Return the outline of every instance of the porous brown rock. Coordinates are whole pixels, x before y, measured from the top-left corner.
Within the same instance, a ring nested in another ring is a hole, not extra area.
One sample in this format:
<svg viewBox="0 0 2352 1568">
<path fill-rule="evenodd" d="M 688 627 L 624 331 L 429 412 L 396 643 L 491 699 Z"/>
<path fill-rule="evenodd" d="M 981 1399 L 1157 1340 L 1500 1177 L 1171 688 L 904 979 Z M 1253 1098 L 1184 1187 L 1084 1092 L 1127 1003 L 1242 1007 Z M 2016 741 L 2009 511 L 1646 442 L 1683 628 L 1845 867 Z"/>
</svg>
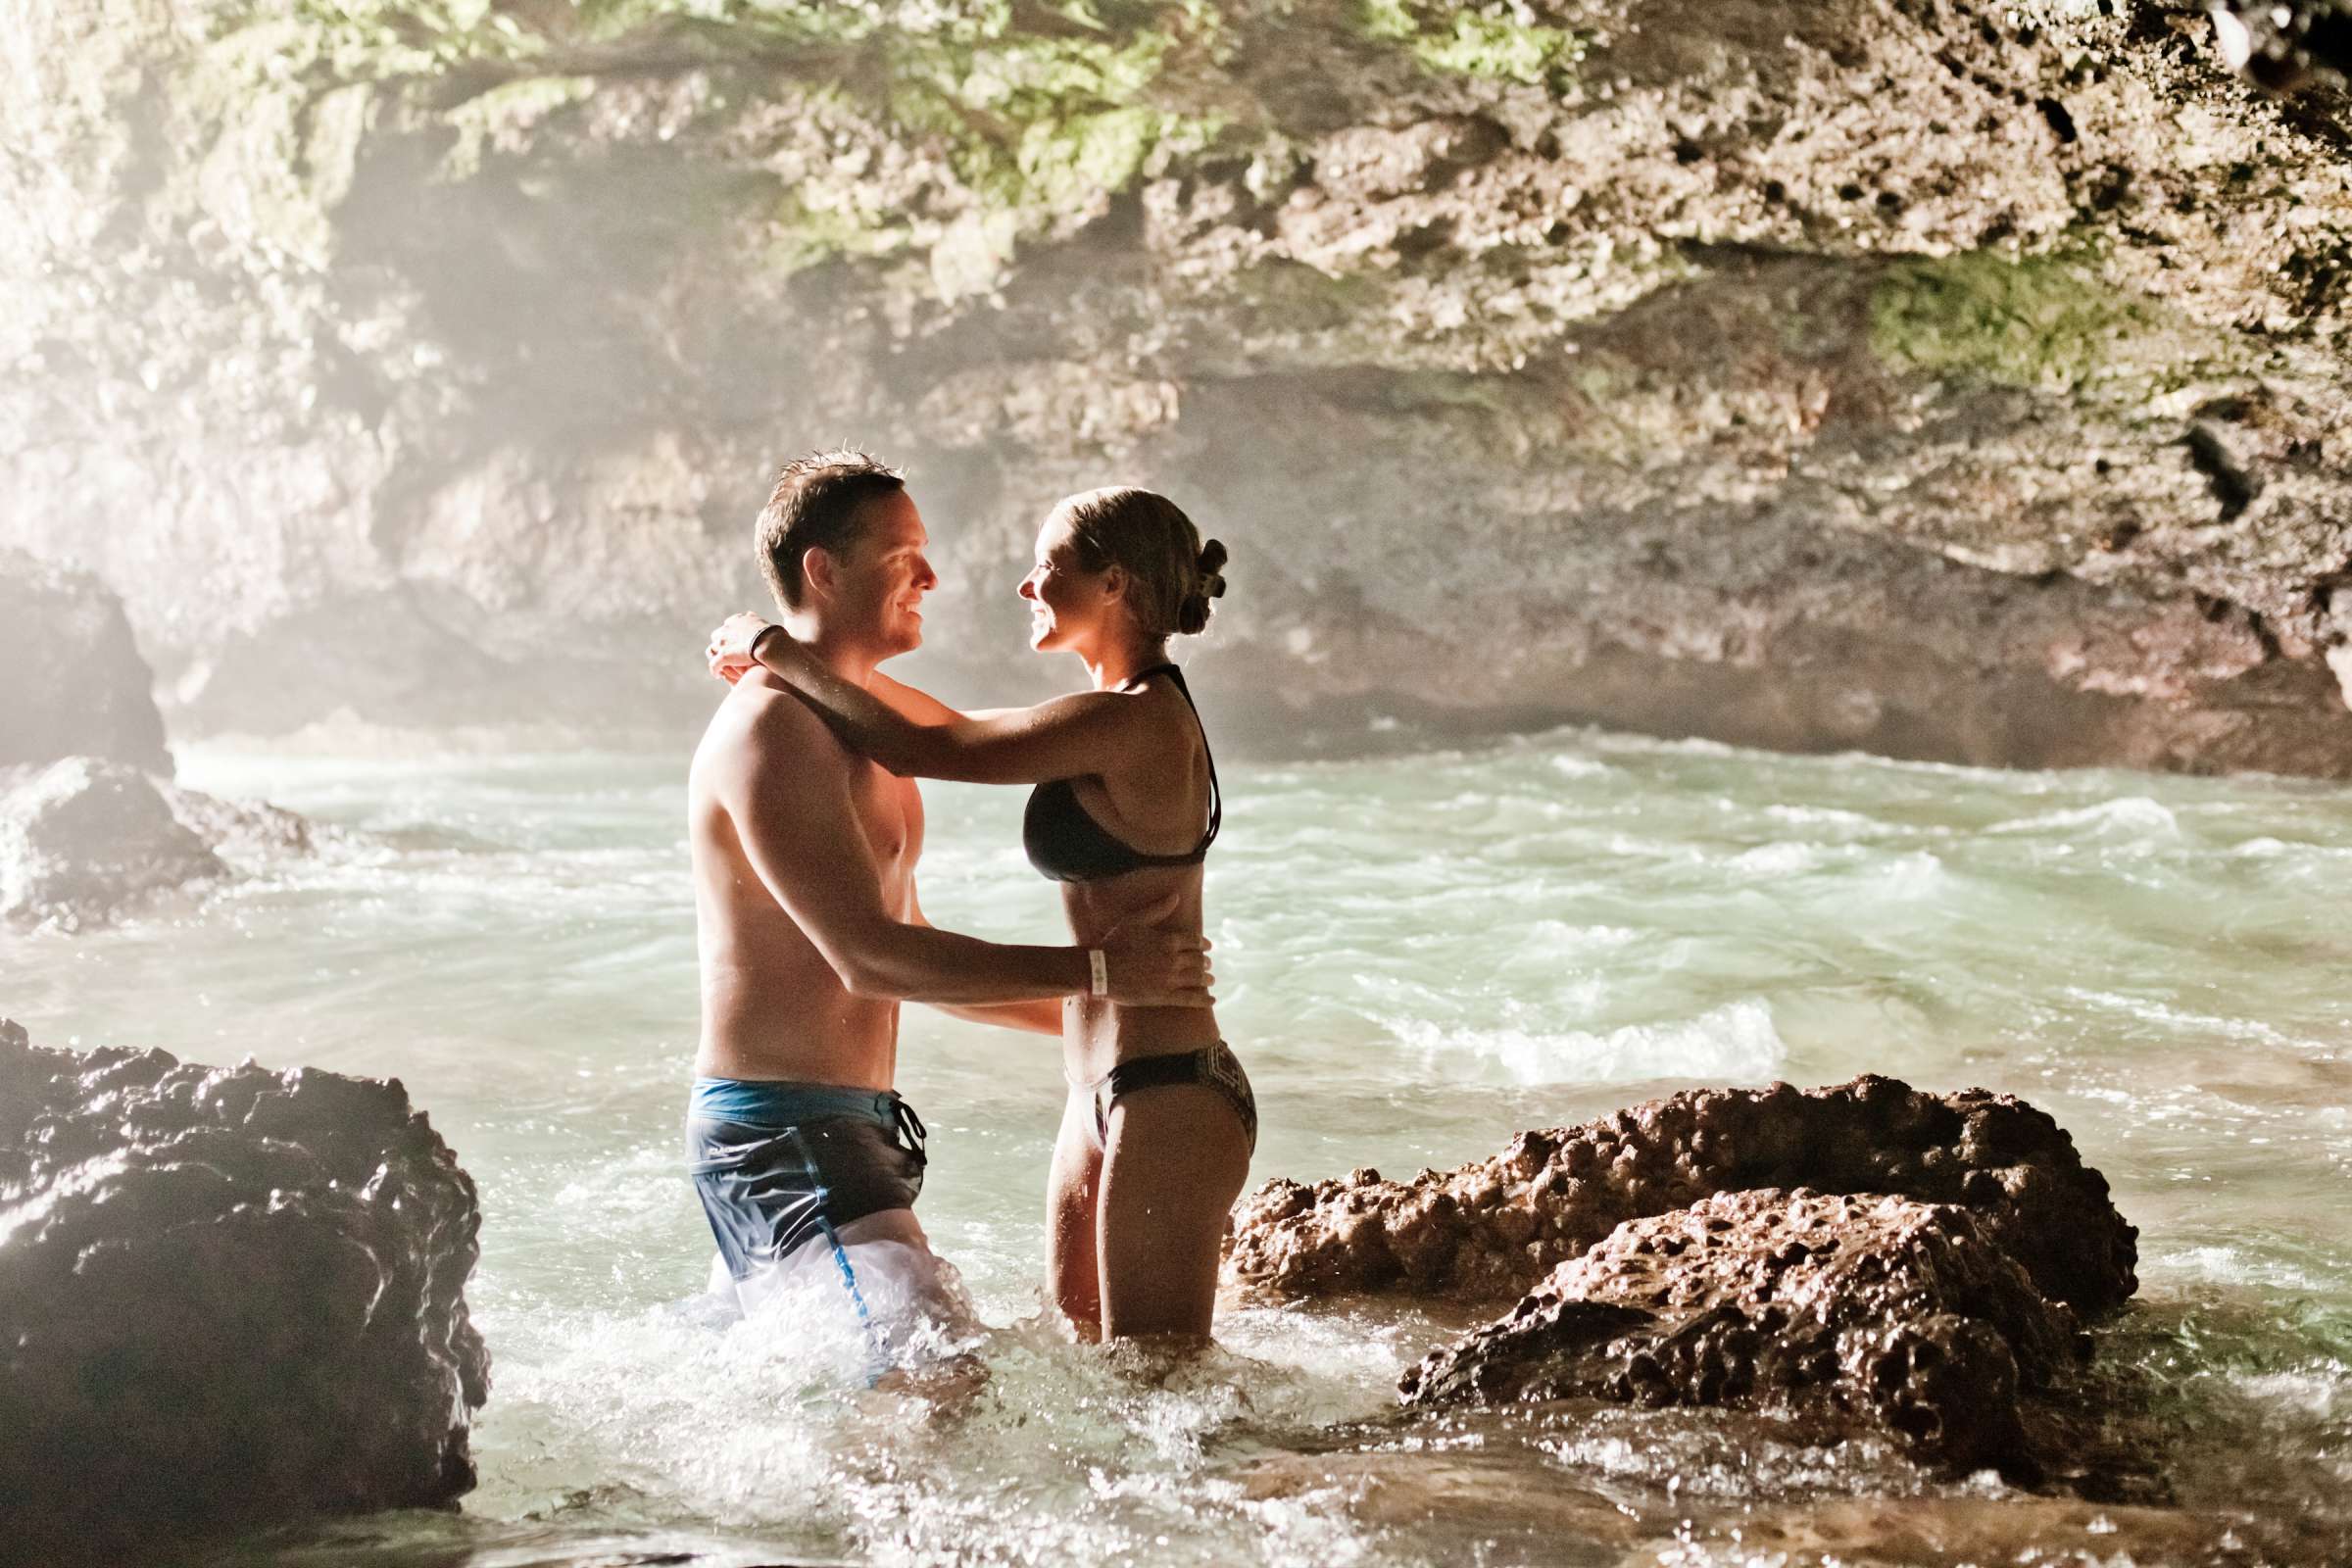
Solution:
<svg viewBox="0 0 2352 1568">
<path fill-rule="evenodd" d="M 1863 1075 L 1844 1085 L 1800 1092 L 1792 1087 L 1685 1091 L 1578 1127 L 1522 1132 L 1495 1157 L 1396 1183 L 1370 1169 L 1309 1185 L 1277 1178 L 1239 1206 L 1224 1265 L 1229 1285 L 1274 1298 L 1389 1292 L 1508 1299 L 1628 1222 L 1688 1207 L 1717 1194 L 1766 1188 L 1893 1196 L 1970 1209 L 1989 1242 L 2018 1260 L 2043 1296 L 2090 1312 L 2119 1303 L 2135 1290 L 2136 1231 L 2114 1209 L 2103 1175 L 2083 1163 L 2070 1137 L 2049 1115 L 2013 1097 L 1976 1089 L 1935 1096 L 1883 1076 Z"/>
<path fill-rule="evenodd" d="M 212 1068 L 153 1051 L 34 1049 L 22 1026 L 0 1019 L 0 1509 L 10 1553 L 34 1562 L 105 1543 L 330 1513 L 447 1504 L 473 1485 L 468 1422 L 488 1394 L 488 1358 L 462 1293 L 477 1257 L 478 1212 L 472 1183 L 400 1084 L 312 1069 Z"/>
<path fill-rule="evenodd" d="M 1731 1406 L 1772 1410 L 1817 1442 L 1872 1428 L 1891 1436 L 1914 1460 L 1961 1470 L 1992 1465 L 2016 1477 L 2038 1473 L 2019 1401 L 2049 1391 L 2088 1350 L 2071 1310 L 2046 1298 L 1969 1209 L 1899 1198 L 1756 1190 L 1720 1193 L 1671 1213 L 1626 1222 L 1584 1255 L 1561 1265 L 1503 1317 L 1428 1355 L 1398 1385 L 1407 1405 L 1488 1404 L 1583 1396 L 1657 1405 Z"/>
</svg>

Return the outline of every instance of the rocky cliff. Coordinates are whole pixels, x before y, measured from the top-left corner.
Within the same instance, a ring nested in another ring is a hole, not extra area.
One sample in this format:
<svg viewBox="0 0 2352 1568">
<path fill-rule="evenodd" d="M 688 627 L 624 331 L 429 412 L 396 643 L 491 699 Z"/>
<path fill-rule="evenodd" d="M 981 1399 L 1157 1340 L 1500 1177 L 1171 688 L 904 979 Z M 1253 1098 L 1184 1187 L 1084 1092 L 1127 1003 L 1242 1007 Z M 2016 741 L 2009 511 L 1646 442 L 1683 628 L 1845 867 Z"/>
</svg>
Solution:
<svg viewBox="0 0 2352 1568">
<path fill-rule="evenodd" d="M 2227 13 L 2146 0 L 986 0 L 771 8 L 731 0 L 72 0 L 0 23 L 0 192 L 24 220 L 0 227 L 2 543 L 99 571 L 126 600 L 177 724 L 264 727 L 347 709 L 390 721 L 693 714 L 700 634 L 722 610 L 759 601 L 747 528 L 779 456 L 854 436 L 908 464 L 949 579 L 930 623 L 951 693 L 1037 691 L 1010 593 L 1038 514 L 1060 492 L 1116 477 L 1163 487 L 1233 548 L 1232 588 L 1199 666 L 1236 730 L 1348 732 L 1372 711 L 1466 728 L 1581 718 L 1761 744 L 1975 760 L 2352 773 L 2352 598 L 2346 302 L 2352 208 L 2333 4 Z"/>
</svg>

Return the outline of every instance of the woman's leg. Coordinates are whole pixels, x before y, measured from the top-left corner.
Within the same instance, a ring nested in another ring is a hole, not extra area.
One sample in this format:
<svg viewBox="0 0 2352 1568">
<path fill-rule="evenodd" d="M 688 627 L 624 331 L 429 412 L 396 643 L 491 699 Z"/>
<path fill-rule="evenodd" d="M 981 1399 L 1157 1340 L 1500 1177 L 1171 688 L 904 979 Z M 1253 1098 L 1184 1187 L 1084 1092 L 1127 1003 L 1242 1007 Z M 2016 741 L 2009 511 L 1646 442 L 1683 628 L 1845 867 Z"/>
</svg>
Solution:
<svg viewBox="0 0 2352 1568">
<path fill-rule="evenodd" d="M 1096 1208 L 1103 1155 L 1095 1141 L 1093 1097 L 1074 1090 L 1065 1097 L 1065 1108 L 1050 1172 L 1048 1192 L 1049 1289 L 1054 1302 L 1084 1340 L 1095 1341 L 1102 1337 L 1096 1247 Z"/>
<path fill-rule="evenodd" d="M 1230 1211 L 1245 1183 L 1250 1156 L 1250 1141 L 1229 1098 L 1202 1084 L 1171 1084 L 1124 1093 L 1111 1109 L 1096 1212 L 1102 1331 L 1107 1339 L 1174 1336 L 1205 1341 L 1210 1335 L 1221 1249 Z"/>
</svg>

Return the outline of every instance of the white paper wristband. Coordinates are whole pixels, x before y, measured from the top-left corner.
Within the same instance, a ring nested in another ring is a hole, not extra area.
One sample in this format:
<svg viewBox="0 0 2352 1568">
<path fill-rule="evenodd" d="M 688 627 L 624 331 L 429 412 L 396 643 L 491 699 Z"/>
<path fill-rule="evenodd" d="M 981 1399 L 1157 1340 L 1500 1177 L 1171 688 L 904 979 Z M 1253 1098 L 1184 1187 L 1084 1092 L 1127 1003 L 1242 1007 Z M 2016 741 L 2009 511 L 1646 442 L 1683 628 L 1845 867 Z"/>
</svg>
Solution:
<svg viewBox="0 0 2352 1568">
<path fill-rule="evenodd" d="M 1090 948 L 1088 952 L 1091 996 L 1098 998 L 1107 997 L 1108 992 L 1108 972 L 1105 952 L 1100 948 Z"/>
</svg>

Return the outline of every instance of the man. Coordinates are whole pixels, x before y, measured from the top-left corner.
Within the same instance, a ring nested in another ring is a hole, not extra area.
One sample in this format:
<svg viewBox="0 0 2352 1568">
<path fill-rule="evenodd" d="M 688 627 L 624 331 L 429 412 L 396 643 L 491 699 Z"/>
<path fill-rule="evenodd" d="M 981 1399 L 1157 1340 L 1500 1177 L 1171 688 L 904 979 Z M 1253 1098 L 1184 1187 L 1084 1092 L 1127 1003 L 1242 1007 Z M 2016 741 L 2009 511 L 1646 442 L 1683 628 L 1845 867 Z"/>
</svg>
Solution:
<svg viewBox="0 0 2352 1568">
<path fill-rule="evenodd" d="M 881 1303 L 953 1316 L 956 1300 L 911 1209 L 923 1178 L 922 1123 L 894 1090 L 900 1001 L 924 1001 L 965 1016 L 1058 1036 L 1062 998 L 1086 993 L 1137 1004 L 1207 1004 L 1208 970 L 1201 940 L 1147 929 L 1098 949 L 998 945 L 929 927 L 914 889 L 924 822 L 917 787 L 848 751 L 810 709 L 764 669 L 754 669 L 721 702 L 693 760 L 689 808 L 702 983 L 702 1025 L 688 1131 L 692 1174 L 720 1251 L 712 1279 L 747 1307 L 787 1279 L 833 1279 L 871 1333 Z M 928 535 L 899 473 L 861 453 L 832 451 L 785 465 L 757 525 L 760 561 L 788 631 L 835 671 L 927 723 L 955 715 L 877 672 L 876 665 L 920 644 L 920 601 L 937 580 L 924 555 Z"/>
</svg>

